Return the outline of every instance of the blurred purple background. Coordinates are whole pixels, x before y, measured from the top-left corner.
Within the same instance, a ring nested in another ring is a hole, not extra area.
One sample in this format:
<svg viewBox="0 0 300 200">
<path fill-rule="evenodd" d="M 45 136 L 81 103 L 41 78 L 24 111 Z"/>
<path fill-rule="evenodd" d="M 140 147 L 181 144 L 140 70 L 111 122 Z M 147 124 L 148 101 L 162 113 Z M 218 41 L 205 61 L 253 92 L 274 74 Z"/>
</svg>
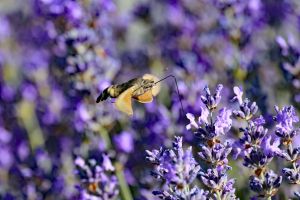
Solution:
<svg viewBox="0 0 300 200">
<path fill-rule="evenodd" d="M 206 84 L 213 88 L 219 83 L 224 85 L 222 93 L 222 106 L 231 106 L 230 100 L 234 95 L 232 89 L 235 85 L 241 86 L 249 99 L 256 102 L 271 132 L 274 128 L 272 118 L 275 112 L 273 106 L 293 105 L 300 110 L 300 0 L 134 0 L 127 1 L 117 0 L 1 0 L 0 5 L 0 199 L 48 199 L 156 199 L 150 191 L 161 186 L 150 176 L 152 167 L 145 159 L 146 155 L 145 150 L 157 149 L 161 146 L 170 146 L 175 136 L 183 136 L 184 145 L 191 145 L 198 148 L 193 135 L 185 129 L 188 121 L 182 113 L 175 84 L 171 79 L 162 82 L 162 90 L 152 103 L 148 104 L 133 103 L 134 115 L 129 117 L 115 109 L 111 99 L 96 105 L 95 100 L 102 90 L 111 84 L 121 83 L 135 77 L 150 73 L 162 78 L 170 74 L 177 76 L 180 94 L 185 112 L 200 115 L 202 105 L 200 97 Z M 236 195 L 242 199 L 249 199 L 252 194 L 248 188 L 248 177 L 250 172 L 238 162 L 230 159 L 229 163 L 233 168 L 229 176 L 236 179 Z M 288 199 L 299 186 L 290 186 L 284 181 L 275 199 Z M 91 173 L 99 172 L 104 187 L 95 192 Z M 278 171 L 284 163 L 277 159 L 272 162 L 271 168 Z M 237 128 L 232 128 L 226 137 L 236 139 L 239 135 Z M 297 136 L 293 142 L 299 146 L 300 140 Z M 102 194 L 94 195 L 90 191 Z M 240 122 L 233 120 L 234 125 Z"/>
</svg>

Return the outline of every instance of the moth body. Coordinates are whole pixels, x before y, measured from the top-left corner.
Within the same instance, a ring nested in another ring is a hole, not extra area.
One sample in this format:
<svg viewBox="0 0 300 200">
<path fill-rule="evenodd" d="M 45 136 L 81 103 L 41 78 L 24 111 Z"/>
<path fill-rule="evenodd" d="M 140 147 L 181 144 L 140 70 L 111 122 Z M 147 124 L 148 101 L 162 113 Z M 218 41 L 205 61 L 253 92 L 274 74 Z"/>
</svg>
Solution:
<svg viewBox="0 0 300 200">
<path fill-rule="evenodd" d="M 104 89 L 100 95 L 98 97 L 96 101 L 98 104 L 101 101 L 105 101 L 106 99 L 110 97 L 111 98 L 116 98 L 123 92 L 130 87 L 134 86 L 134 85 L 137 81 L 138 78 L 134 78 L 136 79 L 132 79 L 124 83 L 120 84 L 115 84 L 108 87 Z"/>
</svg>

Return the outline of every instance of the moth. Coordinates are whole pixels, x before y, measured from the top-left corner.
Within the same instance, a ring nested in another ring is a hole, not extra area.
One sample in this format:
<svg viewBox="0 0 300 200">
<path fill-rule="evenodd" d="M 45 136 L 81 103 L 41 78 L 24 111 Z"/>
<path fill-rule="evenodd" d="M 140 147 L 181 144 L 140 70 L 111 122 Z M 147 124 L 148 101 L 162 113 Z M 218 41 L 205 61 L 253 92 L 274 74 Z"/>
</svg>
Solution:
<svg viewBox="0 0 300 200">
<path fill-rule="evenodd" d="M 109 98 L 116 98 L 115 105 L 117 109 L 129 115 L 133 115 L 132 103 L 132 99 L 133 99 L 141 103 L 149 103 L 153 101 L 153 97 L 158 95 L 160 88 L 160 80 L 155 76 L 150 74 L 146 74 L 141 77 L 134 78 L 124 83 L 112 85 L 103 90 L 103 92 L 97 97 L 96 102 L 98 103 L 105 100 Z"/>
</svg>

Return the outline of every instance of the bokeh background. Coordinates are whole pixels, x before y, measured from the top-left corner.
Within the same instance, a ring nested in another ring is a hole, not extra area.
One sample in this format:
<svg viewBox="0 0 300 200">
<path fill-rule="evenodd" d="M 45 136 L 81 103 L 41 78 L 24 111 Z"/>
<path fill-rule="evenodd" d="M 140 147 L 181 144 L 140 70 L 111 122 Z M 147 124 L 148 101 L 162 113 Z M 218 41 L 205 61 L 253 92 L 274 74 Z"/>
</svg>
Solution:
<svg viewBox="0 0 300 200">
<path fill-rule="evenodd" d="M 300 110 L 300 0 L 120 0 L 0 0 L 0 7 L 0 199 L 80 199 L 80 178 L 76 172 L 75 160 L 78 156 L 84 159 L 101 157 L 103 153 L 109 156 L 116 168 L 115 173 L 120 186 L 118 199 L 156 199 L 150 192 L 160 185 L 150 176 L 151 166 L 145 161 L 145 150 L 169 146 L 175 135 L 183 136 L 185 144 L 197 147 L 192 134 L 185 130 L 186 118 L 180 114 L 180 104 L 173 79 L 162 82 L 162 91 L 152 103 L 142 105 L 134 102 L 134 114 L 131 118 L 116 110 L 111 100 L 96 105 L 95 100 L 102 90 L 111 84 L 123 82 L 146 73 L 151 73 L 159 77 L 171 74 L 177 77 L 184 110 L 196 114 L 200 112 L 200 96 L 206 84 L 213 88 L 220 82 L 225 87 L 222 93 L 222 105 L 230 106 L 230 100 L 233 96 L 232 87 L 236 85 L 243 87 L 246 96 L 257 103 L 271 131 L 274 105 L 282 106 L 291 104 Z M 233 169 L 230 176 L 236 178 L 237 195 L 242 199 L 249 199 L 251 195 L 248 185 L 249 170 L 242 167 L 240 161 L 229 162 Z M 276 199 L 288 199 L 297 188 L 292 187 L 284 182 Z M 233 139 L 238 137 L 238 132 L 234 127 L 228 137 Z M 281 163 L 275 159 L 273 169 L 279 171 Z"/>
</svg>

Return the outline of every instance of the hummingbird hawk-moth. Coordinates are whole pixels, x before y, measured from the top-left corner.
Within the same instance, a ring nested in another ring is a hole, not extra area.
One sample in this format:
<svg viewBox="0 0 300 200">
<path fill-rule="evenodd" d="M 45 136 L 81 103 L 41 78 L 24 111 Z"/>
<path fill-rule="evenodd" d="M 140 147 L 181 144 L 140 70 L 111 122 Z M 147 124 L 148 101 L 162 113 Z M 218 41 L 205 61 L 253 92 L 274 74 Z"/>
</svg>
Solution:
<svg viewBox="0 0 300 200">
<path fill-rule="evenodd" d="M 164 78 L 159 80 L 156 76 L 150 74 L 146 74 L 141 77 L 134 78 L 124 83 L 112 85 L 103 90 L 96 100 L 97 104 L 98 103 L 105 100 L 110 97 L 111 98 L 116 98 L 115 104 L 117 109 L 129 115 L 133 115 L 132 104 L 131 98 L 141 103 L 149 103 L 153 101 L 154 96 L 158 95 L 160 88 L 160 82 L 170 77 L 174 78 L 176 84 L 179 100 L 181 105 L 181 109 L 184 114 L 181 99 L 179 93 L 177 81 L 175 76 L 171 75 L 167 76 Z"/>
<path fill-rule="evenodd" d="M 153 75 L 149 74 L 145 74 L 144 76 L 132 79 L 124 83 L 112 85 L 103 90 L 103 91 L 98 97 L 96 101 L 98 103 L 105 100 L 110 97 L 111 98 L 116 98 L 115 104 L 117 109 L 129 115 L 133 114 L 131 98 L 141 103 L 149 103 L 153 101 L 153 96 L 156 96 L 160 90 L 160 86 L 159 79 Z"/>
</svg>

